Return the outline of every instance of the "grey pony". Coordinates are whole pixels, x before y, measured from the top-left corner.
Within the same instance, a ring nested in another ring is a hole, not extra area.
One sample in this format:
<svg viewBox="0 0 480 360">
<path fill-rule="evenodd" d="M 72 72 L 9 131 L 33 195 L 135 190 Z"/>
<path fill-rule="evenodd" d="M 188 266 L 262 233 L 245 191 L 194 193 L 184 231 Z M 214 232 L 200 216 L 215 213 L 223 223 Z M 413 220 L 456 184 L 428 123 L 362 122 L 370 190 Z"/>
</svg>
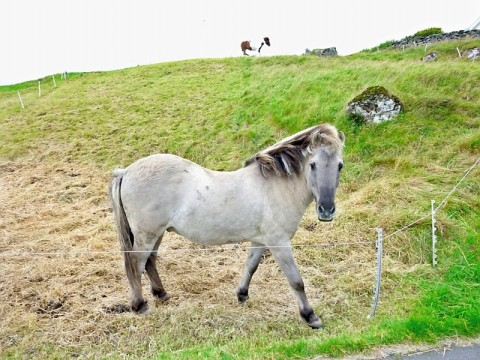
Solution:
<svg viewBox="0 0 480 360">
<path fill-rule="evenodd" d="M 322 324 L 309 303 L 304 290 L 304 283 L 294 260 L 291 247 L 291 241 L 309 204 L 314 200 L 319 221 L 332 221 L 335 211 L 335 197 L 342 165 L 342 151 L 345 140 L 344 134 L 329 124 L 321 124 L 304 130 L 286 138 L 260 152 L 246 162 L 244 167 L 232 172 L 213 171 L 178 156 L 166 154 L 157 154 L 140 159 L 124 169 L 115 169 L 110 187 L 110 195 L 126 269 L 132 293 L 131 307 L 133 311 L 143 314 L 148 308 L 142 294 L 141 275 L 146 271 L 153 295 L 162 300 L 168 300 L 169 294 L 165 291 L 156 266 L 159 246 L 165 231 L 172 231 L 198 244 L 207 245 L 231 244 L 247 241 L 251 244 L 243 275 L 236 291 L 239 303 L 244 303 L 248 298 L 249 284 L 258 266 L 265 248 L 269 249 L 286 277 L 298 303 L 301 318 L 312 328 L 322 328 Z"/>
</svg>

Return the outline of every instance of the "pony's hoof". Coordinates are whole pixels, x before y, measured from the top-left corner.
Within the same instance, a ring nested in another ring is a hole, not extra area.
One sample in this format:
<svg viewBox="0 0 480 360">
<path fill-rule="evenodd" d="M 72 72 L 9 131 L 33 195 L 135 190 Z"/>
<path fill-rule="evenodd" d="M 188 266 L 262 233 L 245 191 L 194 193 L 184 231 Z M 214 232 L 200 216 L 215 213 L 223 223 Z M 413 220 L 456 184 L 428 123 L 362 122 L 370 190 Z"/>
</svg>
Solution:
<svg viewBox="0 0 480 360">
<path fill-rule="evenodd" d="M 244 304 L 249 298 L 248 293 L 248 291 L 237 290 L 237 297 L 238 301 L 240 304 Z"/>
<path fill-rule="evenodd" d="M 319 329 L 324 328 L 324 326 L 318 317 L 312 311 L 306 314 L 301 314 L 303 320 L 313 329 Z"/>
<path fill-rule="evenodd" d="M 247 296 L 238 295 L 237 298 L 238 298 L 238 302 L 241 304 L 245 304 L 249 298 L 248 294 Z"/>
<path fill-rule="evenodd" d="M 171 296 L 166 291 L 162 289 L 163 290 L 156 290 L 152 289 L 152 293 L 157 299 L 161 301 L 165 301 L 169 300 Z"/>
<path fill-rule="evenodd" d="M 134 304 L 133 302 L 131 307 L 134 312 L 138 314 L 146 314 L 148 311 L 148 306 L 146 301 L 143 300 L 135 303 Z"/>
<path fill-rule="evenodd" d="M 323 329 L 324 327 L 323 323 L 317 318 L 317 320 L 309 323 L 307 324 L 313 329 Z"/>
</svg>

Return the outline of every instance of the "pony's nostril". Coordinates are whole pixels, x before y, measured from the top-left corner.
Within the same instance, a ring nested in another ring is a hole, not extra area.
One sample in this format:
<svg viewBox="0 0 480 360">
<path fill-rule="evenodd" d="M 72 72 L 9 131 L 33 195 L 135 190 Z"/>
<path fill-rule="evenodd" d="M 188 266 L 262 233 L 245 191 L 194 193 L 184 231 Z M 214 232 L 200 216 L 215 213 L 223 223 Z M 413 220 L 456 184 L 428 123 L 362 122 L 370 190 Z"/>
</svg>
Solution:
<svg viewBox="0 0 480 360">
<path fill-rule="evenodd" d="M 327 205 L 328 210 L 326 210 L 324 206 L 320 204 L 318 206 L 318 212 L 321 213 L 327 213 L 334 214 L 336 210 L 335 204 L 334 206 L 333 204 L 329 209 Z"/>
</svg>

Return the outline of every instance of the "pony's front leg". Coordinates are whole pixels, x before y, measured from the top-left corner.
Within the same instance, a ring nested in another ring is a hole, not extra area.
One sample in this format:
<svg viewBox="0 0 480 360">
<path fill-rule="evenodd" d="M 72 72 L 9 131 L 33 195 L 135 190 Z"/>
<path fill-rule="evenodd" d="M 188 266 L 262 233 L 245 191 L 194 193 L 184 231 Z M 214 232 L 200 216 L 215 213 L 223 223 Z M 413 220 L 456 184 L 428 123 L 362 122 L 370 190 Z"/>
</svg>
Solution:
<svg viewBox="0 0 480 360">
<path fill-rule="evenodd" d="M 260 244 L 252 243 L 250 248 L 248 257 L 245 266 L 244 272 L 242 278 L 236 291 L 239 303 L 245 303 L 248 298 L 248 293 L 249 285 L 251 281 L 253 275 L 257 269 L 264 251 L 265 246 Z"/>
<path fill-rule="evenodd" d="M 298 270 L 290 247 L 277 247 L 273 246 L 269 249 L 285 275 L 296 297 L 302 319 L 312 328 L 322 328 L 323 324 L 315 314 L 307 299 L 304 288 L 304 283 Z"/>
</svg>

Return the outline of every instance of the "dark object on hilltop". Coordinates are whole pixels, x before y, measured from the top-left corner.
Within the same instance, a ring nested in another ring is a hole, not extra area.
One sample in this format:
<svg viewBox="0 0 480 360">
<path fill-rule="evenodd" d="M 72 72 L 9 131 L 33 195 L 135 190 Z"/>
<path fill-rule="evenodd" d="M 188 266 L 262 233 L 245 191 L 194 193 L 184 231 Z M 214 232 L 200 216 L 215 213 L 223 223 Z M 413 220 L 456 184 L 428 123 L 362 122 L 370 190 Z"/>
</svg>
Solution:
<svg viewBox="0 0 480 360">
<path fill-rule="evenodd" d="M 321 49 L 314 49 L 312 50 L 306 49 L 305 54 L 307 55 L 326 56 L 337 56 L 338 54 L 336 48 L 337 47 L 329 47 L 331 48 Z"/>
<path fill-rule="evenodd" d="M 367 87 L 367 89 L 348 103 L 346 110 L 348 117 L 358 124 L 380 123 L 386 121 L 394 119 L 403 109 L 403 104 L 397 97 L 391 94 L 382 86 Z"/>
<path fill-rule="evenodd" d="M 253 51 L 257 51 L 257 48 L 251 46 L 251 41 L 245 41 L 241 42 L 241 49 L 244 55 L 249 56 L 246 52 L 246 50 Z M 269 37 L 265 37 L 264 36 L 263 41 L 258 49 L 258 53 L 260 54 L 262 47 L 266 44 L 267 46 L 271 46 Z"/>
<path fill-rule="evenodd" d="M 432 28 L 425 29 L 417 32 L 413 35 L 413 37 L 430 36 L 428 35 L 442 34 L 443 32 L 441 28 L 436 27 L 432 27 Z"/>
<path fill-rule="evenodd" d="M 268 46 L 270 46 L 270 41 L 268 37 L 264 37 L 264 42 L 261 43 L 261 45 L 258 50 L 259 54 L 261 51 L 261 49 L 265 43 Z"/>
<path fill-rule="evenodd" d="M 250 41 L 244 41 L 242 42 L 241 43 L 241 49 L 244 55 L 248 56 L 248 53 L 247 55 L 246 50 L 254 51 L 253 50 L 253 48 L 251 46 Z"/>
<path fill-rule="evenodd" d="M 437 52 L 433 52 L 426 55 L 422 58 L 422 61 L 427 62 L 436 61 L 438 58 L 438 54 Z"/>
</svg>

